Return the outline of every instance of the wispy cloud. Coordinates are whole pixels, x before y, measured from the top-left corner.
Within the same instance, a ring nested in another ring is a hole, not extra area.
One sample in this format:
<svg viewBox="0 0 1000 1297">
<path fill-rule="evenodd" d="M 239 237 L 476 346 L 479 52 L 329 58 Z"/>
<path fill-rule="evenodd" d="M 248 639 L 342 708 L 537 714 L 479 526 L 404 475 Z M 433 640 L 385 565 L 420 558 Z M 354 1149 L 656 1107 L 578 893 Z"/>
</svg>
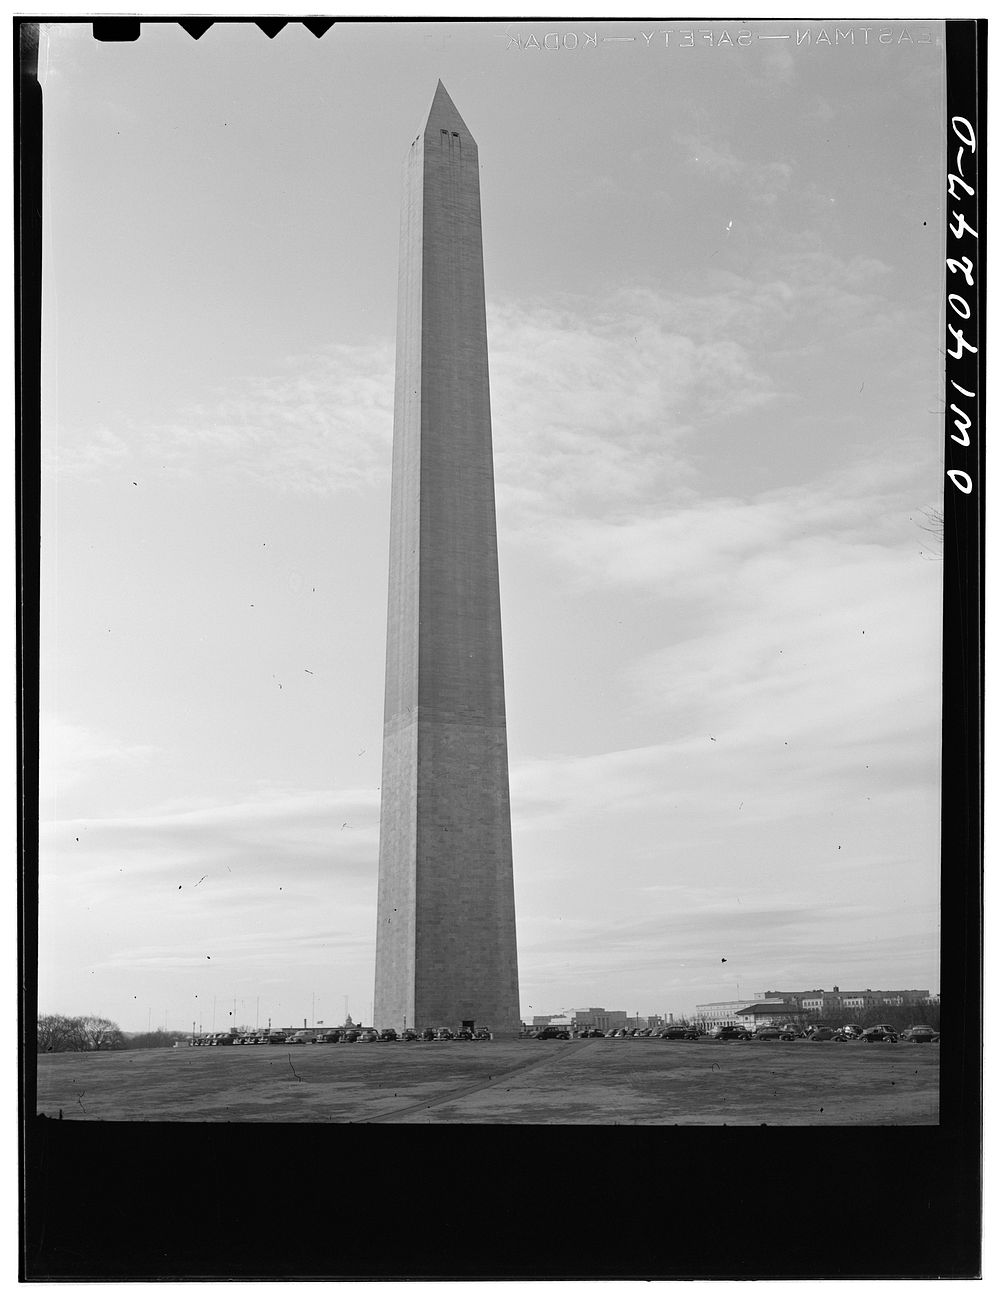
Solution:
<svg viewBox="0 0 1000 1297">
<path fill-rule="evenodd" d="M 797 358 L 820 353 L 828 330 L 864 328 L 865 336 L 893 339 L 905 333 L 900 309 L 890 307 L 881 284 L 890 271 L 875 259 L 858 256 L 844 260 L 801 238 L 759 274 L 715 268 L 687 292 L 632 285 L 604 298 L 564 297 L 558 302 L 491 301 L 489 314 L 495 454 L 499 500 L 509 532 L 528 529 L 537 517 L 592 512 L 692 485 L 692 439 L 724 420 L 732 427 L 747 416 L 789 400 L 783 375 Z M 386 343 L 343 347 L 288 360 L 280 373 L 231 381 L 213 400 L 182 410 L 169 423 L 85 430 L 62 429 L 48 450 L 51 466 L 68 475 L 99 478 L 115 465 L 155 463 L 158 472 L 258 483 L 277 493 L 325 495 L 370 487 L 388 479 L 392 428 L 393 349 Z M 889 349 L 882 366 L 894 363 Z"/>
<path fill-rule="evenodd" d="M 211 900 L 221 886 L 232 899 L 243 889 L 254 891 L 263 883 L 276 890 L 322 877 L 323 866 L 333 875 L 371 876 L 377 859 L 379 793 L 374 788 L 339 791 L 263 790 L 245 801 L 136 817 L 47 821 L 41 826 L 41 871 L 43 878 L 58 878 L 61 886 L 93 888 L 105 880 L 119 887 L 118 875 L 171 891 L 187 891 L 193 905 Z"/>
<path fill-rule="evenodd" d="M 706 600 L 725 593 L 739 599 L 741 585 L 753 565 L 801 566 L 815 573 L 848 560 L 852 552 L 862 563 L 884 548 L 898 548 L 916 557 L 918 534 L 909 518 L 917 504 L 908 497 L 908 483 L 893 460 L 870 458 L 808 482 L 740 497 L 711 497 L 668 504 L 653 498 L 626 516 L 579 517 L 562 524 L 552 537 L 564 561 L 575 564 L 595 582 L 657 591 L 664 598 Z M 762 584 L 771 571 L 758 571 Z M 789 546 L 797 546 L 797 552 L 789 557 Z"/>
<path fill-rule="evenodd" d="M 526 526 L 532 518 L 601 508 L 641 497 L 669 483 L 675 488 L 690 476 L 683 441 L 705 419 L 716 418 L 724 407 L 731 418 L 768 401 L 775 394 L 770 378 L 758 367 L 744 341 L 725 325 L 735 317 L 731 302 L 720 292 L 714 306 L 704 302 L 688 315 L 649 290 L 629 290 L 603 301 L 566 300 L 559 309 L 539 304 L 497 303 L 490 312 L 491 372 L 498 491 L 510 527 Z"/>
<path fill-rule="evenodd" d="M 181 408 L 169 422 L 150 421 L 89 433 L 80 429 L 63 429 L 48 449 L 48 467 L 68 475 L 85 478 L 102 475 L 111 464 L 152 462 L 162 469 L 198 478 L 239 479 L 262 484 L 279 493 L 318 494 L 366 487 L 386 476 L 392 432 L 393 354 L 390 343 L 331 347 L 320 353 L 290 358 L 279 373 L 232 378 L 213 400 Z"/>
<path fill-rule="evenodd" d="M 536 984 L 548 988 L 545 1003 L 585 1007 L 588 988 L 605 1007 L 634 1009 L 634 999 L 667 995 L 675 1009 L 693 1010 L 697 1002 L 736 998 L 738 982 L 743 998 L 765 990 L 798 989 L 812 984 L 863 988 L 871 985 L 871 968 L 885 969 L 889 977 L 879 989 L 905 985 L 937 990 L 936 939 L 936 905 L 924 905 L 889 935 L 862 900 L 846 895 L 823 908 L 780 895 L 742 898 L 718 893 L 695 899 L 688 895 L 676 910 L 658 909 L 652 917 L 593 923 L 557 919 L 522 923 L 521 950 L 530 977 L 524 988 L 530 1004 Z M 845 925 L 852 931 L 852 941 L 845 946 L 842 935 Z"/>
<path fill-rule="evenodd" d="M 730 147 L 718 140 L 709 141 L 704 135 L 696 132 L 677 132 L 674 139 L 687 159 L 688 166 L 720 181 L 731 182 L 741 179 L 747 171 L 748 163 L 746 159 L 737 155 Z"/>
<path fill-rule="evenodd" d="M 378 793 L 373 788 L 340 791 L 263 789 L 244 801 L 174 810 L 146 816 L 47 822 L 40 832 L 39 930 L 43 1000 L 69 1002 L 86 989 L 57 983 L 57 970 L 64 965 L 85 974 L 95 994 L 130 999 L 129 986 L 170 985 L 175 992 L 232 994 L 234 985 L 277 986 L 305 977 L 325 986 L 331 960 L 346 961 L 353 971 L 370 962 L 378 849 Z"/>
<path fill-rule="evenodd" d="M 109 777 L 115 769 L 151 759 L 158 752 L 155 746 L 125 739 L 99 727 L 81 723 L 66 716 L 44 710 L 39 719 L 39 794 L 44 816 L 55 815 L 59 796 L 89 779 Z"/>
</svg>

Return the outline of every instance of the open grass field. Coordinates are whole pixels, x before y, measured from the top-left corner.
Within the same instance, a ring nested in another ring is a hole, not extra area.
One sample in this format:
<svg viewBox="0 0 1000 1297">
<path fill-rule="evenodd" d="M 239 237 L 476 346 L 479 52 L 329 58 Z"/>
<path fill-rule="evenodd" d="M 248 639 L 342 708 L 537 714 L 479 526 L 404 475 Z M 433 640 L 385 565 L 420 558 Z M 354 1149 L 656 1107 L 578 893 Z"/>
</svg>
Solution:
<svg viewBox="0 0 1000 1297">
<path fill-rule="evenodd" d="M 430 1123 L 734 1126 L 890 1126 L 935 1125 L 938 1120 L 939 1045 L 785 1042 L 664 1041 L 654 1038 L 629 1040 L 449 1042 L 161 1049 L 39 1056 L 37 1112 L 53 1119 L 98 1121 Z"/>
</svg>

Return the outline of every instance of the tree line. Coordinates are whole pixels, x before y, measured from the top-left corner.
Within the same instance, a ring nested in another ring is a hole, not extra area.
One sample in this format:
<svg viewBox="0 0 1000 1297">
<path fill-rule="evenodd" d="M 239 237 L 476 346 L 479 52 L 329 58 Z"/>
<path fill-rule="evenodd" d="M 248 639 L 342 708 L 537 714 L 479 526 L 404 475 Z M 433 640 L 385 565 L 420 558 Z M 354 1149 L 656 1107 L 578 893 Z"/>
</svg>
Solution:
<svg viewBox="0 0 1000 1297">
<path fill-rule="evenodd" d="M 136 1049 L 173 1047 L 177 1042 L 188 1040 L 188 1033 L 160 1029 L 137 1033 L 124 1033 L 116 1023 L 99 1016 L 70 1017 L 63 1015 L 40 1015 L 37 1019 L 37 1052 L 83 1052 L 129 1048 Z"/>
<path fill-rule="evenodd" d="M 125 1038 L 118 1025 L 105 1018 L 96 1016 L 70 1017 L 62 1015 L 44 1015 L 37 1018 L 37 1052 L 79 1052 L 124 1048 Z"/>
</svg>

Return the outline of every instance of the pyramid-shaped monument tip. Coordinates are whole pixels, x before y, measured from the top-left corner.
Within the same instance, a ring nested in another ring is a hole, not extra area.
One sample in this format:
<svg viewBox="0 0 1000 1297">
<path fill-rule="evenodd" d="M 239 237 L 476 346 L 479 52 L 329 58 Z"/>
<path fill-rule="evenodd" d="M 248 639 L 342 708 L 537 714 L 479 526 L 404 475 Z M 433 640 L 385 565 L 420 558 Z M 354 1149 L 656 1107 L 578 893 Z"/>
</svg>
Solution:
<svg viewBox="0 0 1000 1297">
<path fill-rule="evenodd" d="M 442 81 L 438 80 L 430 111 L 424 130 L 425 135 L 437 130 L 457 131 L 471 139 L 471 135 Z"/>
</svg>

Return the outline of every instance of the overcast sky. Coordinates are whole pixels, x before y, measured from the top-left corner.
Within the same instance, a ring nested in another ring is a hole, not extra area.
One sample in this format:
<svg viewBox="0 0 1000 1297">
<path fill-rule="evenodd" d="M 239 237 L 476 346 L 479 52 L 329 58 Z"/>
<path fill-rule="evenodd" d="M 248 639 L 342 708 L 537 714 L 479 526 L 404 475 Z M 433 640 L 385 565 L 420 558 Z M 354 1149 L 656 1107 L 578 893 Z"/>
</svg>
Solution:
<svg viewBox="0 0 1000 1297">
<path fill-rule="evenodd" d="M 399 206 L 403 161 L 441 77 L 480 148 L 522 1015 L 593 1005 L 665 1013 L 768 989 L 938 987 L 940 546 L 929 527 L 942 481 L 943 28 L 937 23 L 839 24 L 839 29 L 793 22 L 698 24 L 691 41 L 654 23 L 340 24 L 319 40 L 295 25 L 270 40 L 252 25 L 216 25 L 196 42 L 177 26 L 146 26 L 136 44 L 97 44 L 86 24 L 51 26 L 43 38 L 45 209 L 40 934 L 40 1011 L 106 1014 L 127 1029 L 233 1022 L 290 1022 L 370 1018 L 373 981 Z"/>
</svg>

